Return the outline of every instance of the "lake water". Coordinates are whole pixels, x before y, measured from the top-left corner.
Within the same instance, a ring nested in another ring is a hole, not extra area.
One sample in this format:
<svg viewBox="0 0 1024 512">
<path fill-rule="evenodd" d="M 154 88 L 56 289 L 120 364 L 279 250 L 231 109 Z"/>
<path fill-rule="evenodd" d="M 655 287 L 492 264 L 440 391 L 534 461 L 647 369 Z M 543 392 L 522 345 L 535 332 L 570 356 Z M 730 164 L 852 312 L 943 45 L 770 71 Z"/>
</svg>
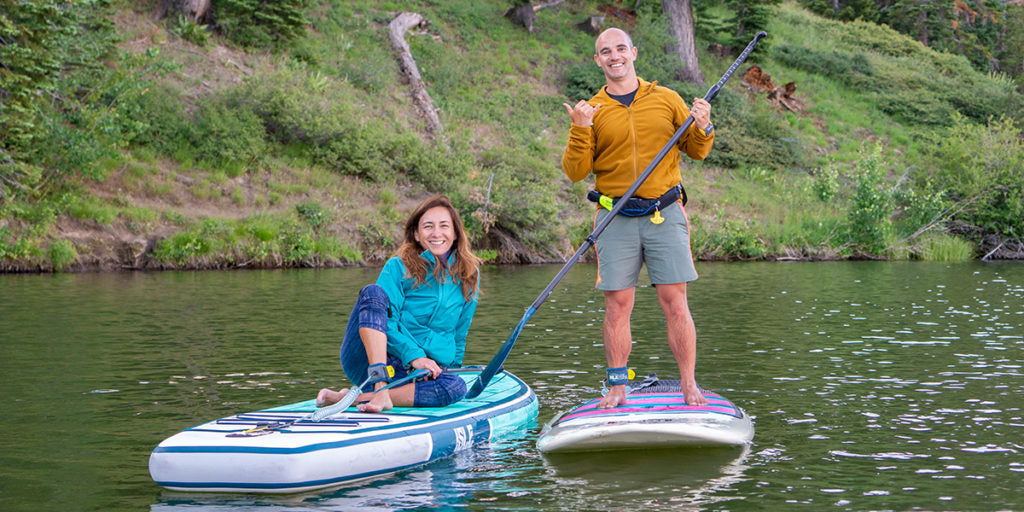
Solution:
<svg viewBox="0 0 1024 512">
<path fill-rule="evenodd" d="M 698 330 L 698 379 L 702 386 L 721 393 L 752 414 L 757 431 L 748 449 L 692 450 L 547 457 L 534 449 L 539 428 L 560 411 L 598 395 L 605 361 L 600 343 L 602 298 L 593 288 L 595 267 L 577 264 L 524 329 L 505 367 L 533 386 L 541 402 L 539 422 L 514 438 L 422 467 L 354 485 L 309 494 L 278 496 L 171 493 L 151 482 L 147 466 L 149 453 L 159 441 L 189 426 L 225 415 L 312 398 L 320 387 L 347 385 L 337 362 L 337 345 L 358 288 L 376 279 L 376 269 L 41 275 L 0 275 L 0 396 L 8 408 L 0 418 L 0 510 L 402 510 L 1022 510 L 1024 501 L 1024 264 L 836 263 L 702 263 L 688 294 Z M 559 266 L 487 267 L 482 280 L 484 291 L 470 337 L 466 364 L 486 364 Z M 635 344 L 630 363 L 639 372 L 676 378 L 653 288 L 641 287 L 633 318 Z"/>
</svg>

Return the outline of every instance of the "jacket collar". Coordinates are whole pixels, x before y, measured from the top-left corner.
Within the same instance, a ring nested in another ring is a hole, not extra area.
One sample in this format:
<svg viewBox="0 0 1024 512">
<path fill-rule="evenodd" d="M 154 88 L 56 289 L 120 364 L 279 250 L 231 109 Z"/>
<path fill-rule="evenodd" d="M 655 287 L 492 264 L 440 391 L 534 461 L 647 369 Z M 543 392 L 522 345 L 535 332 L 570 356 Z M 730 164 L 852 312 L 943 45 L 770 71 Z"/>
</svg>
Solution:
<svg viewBox="0 0 1024 512">
<path fill-rule="evenodd" d="M 634 101 L 649 93 L 657 83 L 658 81 L 648 82 L 638 77 L 639 86 L 636 94 L 634 98 Z M 607 92 L 607 85 L 603 86 L 595 97 L 596 100 L 602 104 L 621 104 L 611 98 L 611 97 Z"/>
<path fill-rule="evenodd" d="M 423 259 L 427 260 L 430 264 L 435 265 L 437 264 L 437 260 L 433 254 L 433 253 L 428 250 L 424 250 L 420 255 Z M 449 253 L 446 264 L 447 267 L 451 267 L 455 260 L 455 251 L 451 250 Z"/>
</svg>

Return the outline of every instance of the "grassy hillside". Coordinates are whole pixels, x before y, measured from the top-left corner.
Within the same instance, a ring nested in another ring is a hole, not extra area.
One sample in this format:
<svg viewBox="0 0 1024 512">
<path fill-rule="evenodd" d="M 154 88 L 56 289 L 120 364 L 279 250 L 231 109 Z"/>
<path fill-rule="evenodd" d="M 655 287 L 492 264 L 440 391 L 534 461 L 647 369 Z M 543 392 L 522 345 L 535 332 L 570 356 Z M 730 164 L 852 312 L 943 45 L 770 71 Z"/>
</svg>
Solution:
<svg viewBox="0 0 1024 512">
<path fill-rule="evenodd" d="M 532 33 L 503 17 L 508 2 L 357 2 L 322 0 L 308 7 L 305 35 L 272 48 L 248 49 L 183 19 L 157 19 L 157 2 L 122 3 L 112 18 L 120 32 L 119 55 L 95 72 L 110 73 L 118 94 L 102 99 L 105 112 L 116 112 L 117 150 L 76 167 L 75 178 L 56 187 L 42 179 L 31 190 L 5 194 L 0 209 L 0 267 L 10 270 L 112 268 L 215 268 L 342 265 L 379 262 L 393 251 L 406 213 L 421 199 L 436 191 L 450 195 L 464 214 L 476 248 L 492 262 L 558 261 L 576 248 L 590 229 L 593 209 L 584 199 L 588 183 L 570 184 L 558 167 L 569 124 L 561 103 L 582 98 L 603 82 L 591 59 L 594 38 L 574 26 L 598 11 L 599 2 L 574 1 L 538 11 Z M 765 44 L 739 72 L 758 64 L 777 83 L 795 82 L 801 111 L 779 111 L 760 94 L 746 90 L 737 74 L 713 105 L 717 147 L 706 162 L 684 162 L 680 172 L 688 193 L 694 252 L 701 259 L 961 258 L 986 256 L 1013 257 L 1022 230 L 1024 150 L 1019 137 L 1024 101 L 1009 79 L 975 72 L 964 58 L 936 53 L 882 26 L 826 21 L 786 2 L 776 9 Z M 672 59 L 661 51 L 668 39 L 657 2 L 640 2 L 636 16 L 606 17 L 605 25 L 629 29 L 639 49 L 638 72 L 691 98 L 705 94 L 706 86 L 675 82 Z M 444 126 L 443 136 L 431 140 L 416 112 L 387 38 L 387 24 L 401 11 L 416 11 L 430 23 L 406 37 Z M 732 35 L 713 32 L 697 42 L 703 74 L 713 83 L 734 59 L 705 50 Z M 707 15 L 726 19 L 728 13 L 710 10 Z"/>
</svg>

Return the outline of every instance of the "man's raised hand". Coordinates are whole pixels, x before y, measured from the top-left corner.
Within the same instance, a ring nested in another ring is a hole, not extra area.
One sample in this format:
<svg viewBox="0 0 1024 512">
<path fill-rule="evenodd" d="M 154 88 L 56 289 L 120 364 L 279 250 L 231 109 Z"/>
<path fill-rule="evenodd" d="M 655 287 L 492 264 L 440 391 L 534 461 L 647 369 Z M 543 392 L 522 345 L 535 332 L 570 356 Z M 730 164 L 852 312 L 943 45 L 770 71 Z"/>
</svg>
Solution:
<svg viewBox="0 0 1024 512">
<path fill-rule="evenodd" d="M 580 100 L 574 107 L 570 107 L 567 103 L 563 103 L 564 106 L 574 125 L 585 127 L 588 127 L 592 125 L 593 118 L 596 112 L 601 105 L 592 106 L 585 100 Z"/>
</svg>

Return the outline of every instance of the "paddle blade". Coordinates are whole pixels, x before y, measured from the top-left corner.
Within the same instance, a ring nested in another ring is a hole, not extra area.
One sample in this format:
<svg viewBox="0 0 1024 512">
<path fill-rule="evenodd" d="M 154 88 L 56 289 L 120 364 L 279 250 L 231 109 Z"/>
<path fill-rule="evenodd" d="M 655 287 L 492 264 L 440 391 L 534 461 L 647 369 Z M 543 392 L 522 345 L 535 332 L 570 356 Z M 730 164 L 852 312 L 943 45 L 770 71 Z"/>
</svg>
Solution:
<svg viewBox="0 0 1024 512">
<path fill-rule="evenodd" d="M 491 361 L 484 369 L 466 396 L 466 398 L 473 399 L 480 395 L 489 382 L 502 368 L 504 362 L 507 358 L 520 333 L 529 319 L 535 311 L 535 308 L 531 306 L 526 312 L 521 320 L 499 351 Z"/>
</svg>

